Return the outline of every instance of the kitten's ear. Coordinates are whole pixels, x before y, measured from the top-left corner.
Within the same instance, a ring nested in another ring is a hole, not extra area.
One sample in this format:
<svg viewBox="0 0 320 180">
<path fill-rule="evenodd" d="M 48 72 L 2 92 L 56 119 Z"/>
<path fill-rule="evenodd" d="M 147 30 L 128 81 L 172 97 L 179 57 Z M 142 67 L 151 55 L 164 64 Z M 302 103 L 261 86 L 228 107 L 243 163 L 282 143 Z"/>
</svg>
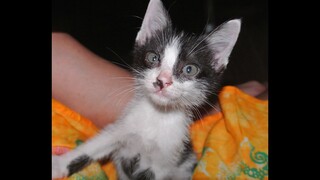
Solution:
<svg viewBox="0 0 320 180">
<path fill-rule="evenodd" d="M 207 41 L 210 44 L 214 54 L 212 64 L 215 70 L 219 71 L 225 68 L 228 63 L 229 59 L 229 57 L 236 42 L 240 31 L 241 25 L 241 20 L 239 19 L 234 19 L 236 20 L 231 20 L 221 25 L 214 30 L 208 38 Z"/>
<path fill-rule="evenodd" d="M 140 44 L 138 45 L 143 45 L 149 37 L 150 38 L 157 30 L 161 30 L 164 29 L 167 25 L 171 24 L 171 21 L 168 14 L 160 0 L 150 0 L 146 13 L 143 20 L 141 28 L 137 35 L 136 39 L 136 43 Z"/>
</svg>

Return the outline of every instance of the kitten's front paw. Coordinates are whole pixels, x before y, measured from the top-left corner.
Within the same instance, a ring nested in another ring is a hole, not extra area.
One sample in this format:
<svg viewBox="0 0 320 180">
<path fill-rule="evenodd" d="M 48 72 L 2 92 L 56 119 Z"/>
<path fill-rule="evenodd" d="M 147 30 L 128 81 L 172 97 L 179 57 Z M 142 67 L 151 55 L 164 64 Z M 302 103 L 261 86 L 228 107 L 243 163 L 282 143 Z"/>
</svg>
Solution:
<svg viewBox="0 0 320 180">
<path fill-rule="evenodd" d="M 61 178 L 67 176 L 68 171 L 67 170 L 67 169 L 64 164 L 62 160 L 63 160 L 62 157 L 54 155 L 52 155 L 52 179 Z"/>
</svg>

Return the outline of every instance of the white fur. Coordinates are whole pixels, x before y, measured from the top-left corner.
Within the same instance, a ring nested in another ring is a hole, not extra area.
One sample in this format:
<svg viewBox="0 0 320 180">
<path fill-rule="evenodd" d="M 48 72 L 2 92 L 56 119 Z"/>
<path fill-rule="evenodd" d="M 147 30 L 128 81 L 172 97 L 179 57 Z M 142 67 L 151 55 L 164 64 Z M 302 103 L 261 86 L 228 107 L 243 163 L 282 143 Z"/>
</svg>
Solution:
<svg viewBox="0 0 320 180">
<path fill-rule="evenodd" d="M 164 70 L 168 70 L 172 71 L 173 67 L 177 60 L 179 53 L 180 53 L 179 38 L 174 38 L 171 42 L 171 43 L 167 45 L 164 51 L 164 53 L 163 57 L 161 61 L 161 69 Z"/>
<path fill-rule="evenodd" d="M 185 136 L 188 132 L 187 128 L 184 128 L 190 119 L 183 111 L 179 110 L 162 111 L 152 104 L 149 99 L 141 97 L 136 99 L 132 102 L 133 106 L 129 110 L 128 114 L 130 114 L 130 116 L 125 117 L 123 121 L 127 134 L 133 134 L 141 138 L 140 141 L 141 144 L 136 143 L 137 147 L 142 147 L 147 149 L 145 150 L 156 149 L 165 154 L 170 154 L 174 148 L 180 147 L 181 141 Z M 140 145 L 143 144 L 143 146 Z"/>
<path fill-rule="evenodd" d="M 127 140 L 135 143 L 130 143 L 125 147 L 120 150 L 118 156 L 125 157 L 131 158 L 138 153 L 141 153 L 140 166 L 141 170 L 151 167 L 151 170 L 156 173 L 156 179 L 163 179 L 167 176 L 177 173 L 178 169 L 176 164 L 179 157 L 179 149 L 182 151 L 184 140 L 188 140 L 187 133 L 188 135 L 188 125 L 191 121 L 191 120 L 184 111 L 171 109 L 166 111 L 160 110 L 150 102 L 150 99 L 143 97 L 136 97 L 132 103 L 128 113 L 131 116 L 126 116 L 123 120 L 123 131 L 125 131 L 129 138 Z M 182 174 L 186 174 L 184 171 Z"/>
</svg>

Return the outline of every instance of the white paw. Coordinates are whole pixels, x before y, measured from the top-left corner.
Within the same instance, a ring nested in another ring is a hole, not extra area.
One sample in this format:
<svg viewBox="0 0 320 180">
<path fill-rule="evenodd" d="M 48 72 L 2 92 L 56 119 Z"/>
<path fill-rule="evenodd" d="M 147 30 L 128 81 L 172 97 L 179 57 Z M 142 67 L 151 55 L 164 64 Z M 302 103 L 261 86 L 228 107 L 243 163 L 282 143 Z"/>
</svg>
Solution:
<svg viewBox="0 0 320 180">
<path fill-rule="evenodd" d="M 63 161 L 62 157 L 54 155 L 52 155 L 52 179 L 61 178 L 67 176 L 68 171 L 64 162 Z"/>
</svg>

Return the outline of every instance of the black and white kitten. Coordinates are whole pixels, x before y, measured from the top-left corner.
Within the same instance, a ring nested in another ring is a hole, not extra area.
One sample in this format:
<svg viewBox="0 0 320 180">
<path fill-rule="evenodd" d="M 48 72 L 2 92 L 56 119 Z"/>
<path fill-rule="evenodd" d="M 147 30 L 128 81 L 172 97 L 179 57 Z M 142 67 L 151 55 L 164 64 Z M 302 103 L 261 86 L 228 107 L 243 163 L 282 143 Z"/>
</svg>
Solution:
<svg viewBox="0 0 320 180">
<path fill-rule="evenodd" d="M 212 32 L 198 37 L 187 35 L 183 33 L 177 33 L 173 28 L 169 17 L 160 0 L 150 0 L 140 31 L 137 36 L 134 51 L 134 74 L 136 81 L 135 87 L 136 91 L 133 99 L 124 111 L 123 115 L 114 123 L 106 127 L 95 137 L 71 151 L 60 156 L 52 156 L 52 177 L 57 178 L 69 176 L 87 166 L 90 162 L 99 160 L 103 158 L 110 157 L 116 165 L 119 179 L 123 180 L 130 179 L 155 179 L 159 180 L 166 179 L 180 180 L 191 179 L 196 162 L 196 157 L 193 151 L 189 136 L 189 126 L 192 122 L 193 110 L 208 102 L 211 94 L 217 94 L 219 79 L 227 64 L 229 56 L 237 40 L 241 24 L 240 20 L 232 20 L 225 23 Z"/>
</svg>

